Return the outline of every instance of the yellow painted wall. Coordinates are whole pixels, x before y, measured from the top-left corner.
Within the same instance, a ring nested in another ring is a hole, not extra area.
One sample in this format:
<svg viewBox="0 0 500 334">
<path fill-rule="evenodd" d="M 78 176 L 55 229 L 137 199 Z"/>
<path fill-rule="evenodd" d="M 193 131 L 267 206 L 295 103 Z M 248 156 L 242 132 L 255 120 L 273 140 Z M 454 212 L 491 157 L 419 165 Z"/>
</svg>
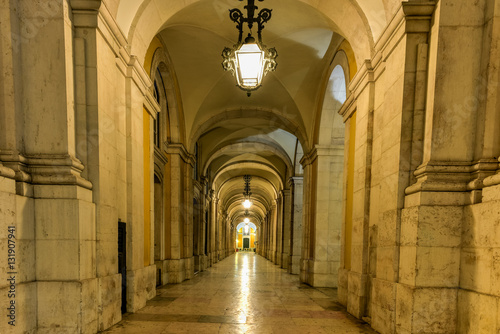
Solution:
<svg viewBox="0 0 500 334">
<path fill-rule="evenodd" d="M 348 155 L 347 178 L 346 204 L 345 231 L 345 269 L 351 269 L 351 258 L 352 236 L 352 226 L 353 204 L 353 192 L 355 153 L 355 143 L 356 121 L 356 113 L 355 111 L 349 120 L 349 148 Z"/>
<path fill-rule="evenodd" d="M 151 244 L 150 235 L 151 229 L 150 231 L 151 215 L 150 211 L 151 207 L 151 196 L 150 157 L 150 116 L 146 109 L 143 109 L 143 140 L 144 162 L 144 267 L 149 266 L 150 262 L 150 248 Z"/>
<path fill-rule="evenodd" d="M 144 160 L 144 265 L 149 267 L 150 257 L 150 249 L 151 245 L 150 232 L 151 212 L 150 214 L 151 202 L 151 181 L 150 172 L 151 167 L 150 158 L 151 151 L 150 144 L 150 117 L 148 112 L 144 107 L 143 112 L 143 138 Z M 156 50 L 162 46 L 162 45 L 159 39 L 155 37 L 152 41 L 146 53 L 144 64 L 144 68 L 149 75 L 151 75 L 151 69 L 153 57 Z M 166 197 L 165 202 L 168 200 Z"/>
<path fill-rule="evenodd" d="M 347 40 L 344 40 L 338 48 L 338 51 L 342 49 L 345 53 L 347 57 L 349 65 L 349 71 L 350 81 L 352 80 L 357 71 L 357 67 L 356 60 L 354 54 L 354 52 L 351 46 Z"/>
<path fill-rule="evenodd" d="M 237 246 L 238 248 L 242 248 L 243 246 L 243 237 L 242 233 L 239 233 L 238 236 L 238 241 Z"/>
</svg>

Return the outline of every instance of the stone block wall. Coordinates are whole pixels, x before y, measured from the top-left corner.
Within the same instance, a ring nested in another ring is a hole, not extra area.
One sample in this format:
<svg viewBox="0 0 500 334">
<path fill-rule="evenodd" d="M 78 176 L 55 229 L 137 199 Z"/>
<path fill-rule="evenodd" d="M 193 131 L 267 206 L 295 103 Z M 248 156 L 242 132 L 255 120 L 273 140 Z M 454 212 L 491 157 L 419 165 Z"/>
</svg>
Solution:
<svg viewBox="0 0 500 334">
<path fill-rule="evenodd" d="M 352 101 L 342 106 L 341 113 L 349 121 L 350 114 L 356 113 L 356 147 L 355 156 L 353 233 L 352 246 L 347 250 L 343 244 L 339 280 L 339 300 L 353 315 L 371 322 L 372 327 L 381 333 L 496 333 L 498 329 L 497 253 L 496 232 L 500 217 L 498 188 L 498 163 L 498 134 L 489 124 L 499 113 L 490 106 L 495 103 L 498 90 L 498 56 L 497 35 L 490 29 L 499 21 L 498 1 L 456 2 L 444 1 L 404 3 L 375 46 L 375 56 L 359 69 L 350 86 Z M 461 34 L 461 48 L 466 48 L 469 56 L 464 57 L 454 48 L 446 48 L 456 38 L 455 34 Z M 345 263 L 348 250 L 351 260 Z"/>
<path fill-rule="evenodd" d="M 500 308 L 500 185 L 494 185 L 483 190 L 483 199 L 482 203 L 464 207 L 464 217 L 462 229 L 462 245 L 460 255 L 460 289 L 458 293 L 458 301 L 457 310 L 458 314 L 457 333 L 497 333 L 500 329 L 498 319 Z"/>
<path fill-rule="evenodd" d="M 0 276 L 2 280 L 0 284 L 0 307 L 5 311 L 0 324 L 0 332 L 9 334 L 19 332 L 34 333 L 37 326 L 37 284 L 35 280 L 35 249 L 34 204 L 33 198 L 16 195 L 16 184 L 14 178 L 14 171 L 4 167 L 0 162 L 0 227 L 2 231 L 0 241 L 0 252 L 5 255 L 0 260 Z M 7 257 L 9 246 L 7 230 L 9 226 L 15 226 L 14 238 L 15 244 L 14 252 L 15 263 L 9 262 Z M 15 302 L 15 313 L 6 310 L 11 306 L 11 301 Z M 8 274 L 11 263 L 16 274 Z M 14 321 L 15 327 L 10 325 L 7 321 Z M 15 276 L 15 280 L 8 280 L 11 276 Z M 6 317 L 11 314 L 13 318 Z"/>
</svg>

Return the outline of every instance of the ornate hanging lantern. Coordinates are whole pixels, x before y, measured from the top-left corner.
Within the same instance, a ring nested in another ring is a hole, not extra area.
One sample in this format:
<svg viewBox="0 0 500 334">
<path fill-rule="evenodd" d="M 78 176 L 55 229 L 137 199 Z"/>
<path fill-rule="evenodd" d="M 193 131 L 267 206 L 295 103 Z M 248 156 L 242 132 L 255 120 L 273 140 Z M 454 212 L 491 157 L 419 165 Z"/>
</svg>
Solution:
<svg viewBox="0 0 500 334">
<path fill-rule="evenodd" d="M 250 96 L 252 91 L 256 90 L 261 86 L 263 77 L 269 72 L 275 70 L 277 66 L 276 58 L 278 53 L 275 48 L 267 49 L 263 43 L 261 33 L 264 28 L 264 24 L 270 20 L 272 10 L 265 8 L 260 11 L 255 18 L 255 11 L 259 8 L 254 4 L 256 0 L 248 0 L 247 6 L 243 7 L 247 10 L 247 18 L 239 9 L 235 8 L 230 10 L 230 19 L 237 24 L 237 28 L 239 33 L 238 42 L 234 45 L 232 49 L 227 47 L 222 51 L 223 60 L 222 65 L 225 71 L 231 71 L 236 78 L 238 87 L 247 92 L 247 96 Z M 248 24 L 249 32 L 247 36 L 243 42 L 243 28 L 244 22 Z M 255 22 L 258 26 L 257 39 L 253 38 L 251 30 Z"/>
</svg>

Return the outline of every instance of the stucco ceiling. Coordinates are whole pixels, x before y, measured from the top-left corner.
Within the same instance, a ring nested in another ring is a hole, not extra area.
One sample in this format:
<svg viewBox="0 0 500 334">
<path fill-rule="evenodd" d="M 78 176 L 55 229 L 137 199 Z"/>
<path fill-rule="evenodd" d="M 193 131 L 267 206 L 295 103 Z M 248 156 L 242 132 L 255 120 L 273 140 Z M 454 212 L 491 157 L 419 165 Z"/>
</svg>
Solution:
<svg viewBox="0 0 500 334">
<path fill-rule="evenodd" d="M 269 47 L 275 47 L 278 52 L 278 68 L 264 79 L 262 87 L 249 97 L 235 85 L 235 80 L 231 73 L 223 71 L 221 52 L 224 47 L 230 47 L 236 43 L 238 33 L 233 22 L 229 18 L 229 9 L 236 7 L 244 12 L 246 1 L 226 0 L 120 0 L 108 0 L 109 5 L 117 12 L 117 21 L 131 42 L 131 52 L 142 59 L 151 40 L 156 35 L 164 45 L 177 79 L 181 100 L 188 148 L 198 143 L 202 173 L 211 181 L 222 206 L 233 221 L 242 215 L 243 174 L 253 175 L 252 186 L 255 202 L 252 214 L 261 222 L 280 192 L 287 187 L 288 178 L 294 174 L 297 149 L 311 150 L 317 113 L 331 71 L 330 64 L 339 45 L 346 39 L 351 42 L 358 62 L 370 56 L 372 42 L 379 36 L 397 0 L 266 0 L 255 4 L 261 8 L 267 7 L 274 11 L 263 32 L 263 42 Z"/>
</svg>

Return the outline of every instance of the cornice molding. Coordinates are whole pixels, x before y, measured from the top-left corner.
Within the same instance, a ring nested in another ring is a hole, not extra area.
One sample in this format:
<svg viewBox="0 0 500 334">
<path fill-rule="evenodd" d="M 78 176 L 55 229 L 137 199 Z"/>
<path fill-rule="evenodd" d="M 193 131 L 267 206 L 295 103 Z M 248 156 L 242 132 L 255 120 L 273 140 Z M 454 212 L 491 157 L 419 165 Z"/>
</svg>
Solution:
<svg viewBox="0 0 500 334">
<path fill-rule="evenodd" d="M 156 146 L 154 146 L 154 153 L 155 163 L 157 163 L 157 162 L 162 165 L 165 165 L 168 161 L 167 157 L 164 154 L 161 149 Z"/>
<path fill-rule="evenodd" d="M 312 164 L 317 158 L 322 156 L 326 157 L 339 156 L 344 156 L 344 145 L 329 145 L 331 146 L 314 145 L 316 146 L 301 158 L 300 163 L 304 169 L 308 165 Z"/>
<path fill-rule="evenodd" d="M 357 101 L 354 97 L 354 94 L 351 93 L 347 98 L 338 112 L 338 114 L 342 116 L 343 118 L 344 124 L 350 118 L 355 111 L 357 106 Z"/>
<path fill-rule="evenodd" d="M 384 30 L 378 41 L 375 44 L 375 50 L 382 50 L 388 46 L 391 40 L 398 36 L 398 31 L 400 31 L 400 27 L 404 25 L 404 33 L 430 32 L 430 22 L 436 6 L 436 1 L 430 0 L 414 0 L 416 1 L 402 2 L 398 10 Z"/>
<path fill-rule="evenodd" d="M 195 164 L 195 156 L 189 153 L 185 146 L 183 144 L 179 143 L 168 143 L 166 146 L 166 150 L 167 154 L 172 154 L 179 155 L 185 163 L 189 163 L 193 168 Z"/>
<path fill-rule="evenodd" d="M 157 119 L 157 114 L 161 111 L 161 107 L 160 106 L 152 94 L 151 90 L 147 89 L 145 96 L 145 100 L 144 104 L 146 109 L 151 116 L 155 119 Z"/>
<path fill-rule="evenodd" d="M 418 167 L 414 174 L 417 179 L 416 183 L 406 188 L 405 194 L 409 195 L 420 192 L 466 192 L 480 190 L 485 186 L 490 185 L 491 180 L 498 168 L 498 161 L 494 159 L 484 159 L 474 162 L 449 162 L 431 161 Z"/>
</svg>

